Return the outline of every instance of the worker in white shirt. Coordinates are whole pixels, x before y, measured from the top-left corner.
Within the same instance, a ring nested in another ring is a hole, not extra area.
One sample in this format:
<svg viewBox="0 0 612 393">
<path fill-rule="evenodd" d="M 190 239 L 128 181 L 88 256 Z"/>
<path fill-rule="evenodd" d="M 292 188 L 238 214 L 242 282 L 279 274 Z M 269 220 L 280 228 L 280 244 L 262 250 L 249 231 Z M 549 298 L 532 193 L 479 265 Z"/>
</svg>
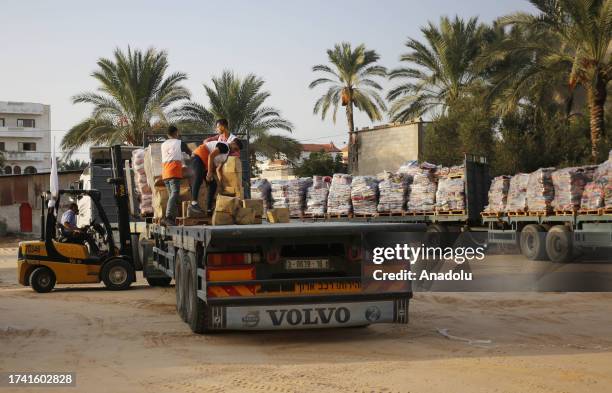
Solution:
<svg viewBox="0 0 612 393">
<path fill-rule="evenodd" d="M 162 221 L 162 225 L 170 226 L 175 225 L 179 199 L 180 188 L 180 184 L 183 177 L 183 160 L 182 153 L 184 152 L 190 155 L 191 151 L 182 140 L 181 142 L 179 130 L 174 126 L 169 126 L 167 132 L 168 139 L 161 144 L 162 164 L 162 178 L 167 189 L 169 196 L 167 203 L 165 218 Z"/>
</svg>

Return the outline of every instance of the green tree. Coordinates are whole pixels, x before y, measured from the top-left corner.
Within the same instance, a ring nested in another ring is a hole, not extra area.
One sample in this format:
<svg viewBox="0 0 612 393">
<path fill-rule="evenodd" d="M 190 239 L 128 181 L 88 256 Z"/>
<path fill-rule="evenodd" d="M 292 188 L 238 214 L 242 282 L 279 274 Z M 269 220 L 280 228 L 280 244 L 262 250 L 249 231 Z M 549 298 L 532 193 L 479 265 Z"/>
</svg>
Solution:
<svg viewBox="0 0 612 393">
<path fill-rule="evenodd" d="M 301 154 L 301 144 L 289 136 L 270 133 L 271 129 L 292 132 L 293 126 L 291 122 L 283 118 L 279 110 L 266 105 L 266 100 L 271 96 L 268 91 L 263 90 L 264 80 L 252 74 L 242 78 L 227 70 L 219 77 L 213 77 L 211 85 L 203 84 L 209 102 L 208 106 L 193 102 L 189 102 L 172 111 L 171 117 L 199 130 L 204 131 L 213 131 L 216 119 L 223 118 L 228 120 L 230 128 L 235 135 L 250 136 L 249 151 L 252 170 L 256 168 L 257 156 L 271 159 L 284 157 L 290 160 L 296 159 Z"/>
<path fill-rule="evenodd" d="M 339 105 L 346 106 L 346 116 L 350 135 L 349 142 L 349 160 L 350 170 L 354 171 L 354 166 L 357 161 L 354 134 L 355 129 L 354 122 L 354 107 L 364 112 L 371 121 L 382 120 L 386 105 L 379 93 L 383 88 L 374 78 L 379 77 L 384 77 L 388 74 L 386 68 L 376 64 L 380 58 L 376 51 L 368 49 L 362 44 L 353 49 L 350 43 L 345 42 L 335 45 L 333 49 L 326 50 L 330 65 L 320 64 L 311 68 L 315 72 L 323 72 L 327 76 L 315 79 L 308 87 L 312 89 L 320 85 L 329 85 L 327 92 L 316 101 L 313 112 L 315 114 L 321 113 L 321 119 L 325 118 L 330 109 L 332 110 L 332 118 L 335 124 L 337 112 Z"/>
<path fill-rule="evenodd" d="M 63 161 L 65 160 L 60 160 L 59 165 L 59 170 L 62 171 L 74 170 L 83 169 L 87 167 L 89 163 L 88 162 L 77 159 L 70 159 L 70 160 Z"/>
<path fill-rule="evenodd" d="M 410 51 L 399 58 L 408 65 L 392 70 L 389 74 L 390 81 L 397 79 L 405 81 L 388 92 L 387 98 L 391 101 L 390 114 L 392 121 L 408 121 L 429 112 L 442 113 L 451 104 L 464 96 L 472 84 L 479 76 L 473 65 L 480 52 L 487 29 L 485 25 L 479 24 L 477 18 L 470 18 L 467 22 L 457 17 L 453 20 L 442 16 L 438 27 L 430 22 L 420 30 L 426 39 L 424 43 L 410 37 L 405 45 Z"/>
<path fill-rule="evenodd" d="M 100 84 L 97 92 L 86 92 L 73 96 L 73 103 L 86 103 L 94 106 L 91 116 L 71 128 L 62 140 L 61 147 L 69 156 L 78 148 L 86 144 L 101 144 L 124 143 L 131 145 L 139 145 L 143 139 L 143 133 L 153 128 L 156 123 L 165 123 L 167 113 L 171 105 L 181 100 L 189 98 L 189 91 L 180 84 L 186 79 L 186 74 L 178 72 L 167 75 L 168 61 L 166 52 L 149 49 L 145 52 L 128 48 L 126 52 L 116 48 L 113 59 L 102 58 L 97 61 L 98 69 L 91 74 Z"/>
<path fill-rule="evenodd" d="M 540 11 L 535 15 L 524 13 L 517 13 L 500 18 L 501 25 L 519 26 L 528 30 L 535 39 L 525 43 L 521 41 L 507 41 L 506 53 L 508 58 L 512 59 L 525 53 L 533 59 L 532 63 L 527 63 L 524 70 L 517 74 L 507 76 L 515 82 L 508 84 L 512 96 L 521 97 L 520 91 L 526 88 L 533 79 L 547 80 L 561 74 L 567 75 L 567 83 L 571 91 L 579 85 L 586 90 L 590 117 L 591 160 L 595 162 L 603 157 L 601 146 L 605 136 L 605 105 L 607 97 L 607 88 L 612 72 L 610 41 L 612 37 L 612 0 L 529 0 Z M 550 37 L 550 39 L 539 39 L 542 37 Z"/>
<path fill-rule="evenodd" d="M 323 176 L 331 176 L 335 173 L 346 173 L 346 167 L 342 162 L 342 158 L 340 154 L 336 155 L 335 159 L 331 154 L 323 151 L 315 152 L 310 153 L 309 157 L 303 160 L 300 164 L 295 166 L 294 170 L 294 174 L 299 177 L 311 177 L 316 175 Z"/>
</svg>

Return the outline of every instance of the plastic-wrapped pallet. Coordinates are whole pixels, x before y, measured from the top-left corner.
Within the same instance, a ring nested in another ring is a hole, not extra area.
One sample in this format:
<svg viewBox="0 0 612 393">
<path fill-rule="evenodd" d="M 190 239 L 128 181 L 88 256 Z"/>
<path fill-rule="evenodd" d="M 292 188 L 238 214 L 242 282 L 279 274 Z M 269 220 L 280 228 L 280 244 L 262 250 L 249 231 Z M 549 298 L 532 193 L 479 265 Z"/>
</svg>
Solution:
<svg viewBox="0 0 612 393">
<path fill-rule="evenodd" d="M 527 188 L 529 180 L 529 174 L 520 173 L 513 176 L 510 181 L 508 192 L 506 207 L 506 212 L 523 212 L 527 211 Z"/>
<path fill-rule="evenodd" d="M 546 211 L 551 210 L 554 197 L 554 188 L 552 178 L 552 174 L 555 170 L 555 168 L 541 168 L 529 174 L 527 188 L 527 206 L 530 211 Z"/>
<path fill-rule="evenodd" d="M 392 173 L 386 171 L 378 175 L 379 183 L 379 200 L 377 208 L 377 211 L 381 213 L 400 213 L 405 209 L 406 199 L 412 177 L 409 175 L 402 173 Z"/>
<path fill-rule="evenodd" d="M 490 213 L 499 213 L 505 211 L 507 202 L 511 178 L 510 176 L 498 176 L 493 179 L 491 185 L 490 189 L 488 193 L 488 204 L 485 206 L 484 211 Z"/>
<path fill-rule="evenodd" d="M 308 188 L 306 199 L 306 208 L 305 213 L 314 216 L 323 216 L 326 212 L 329 189 L 328 184 L 322 176 L 313 176 L 313 182 L 312 186 Z"/>
<path fill-rule="evenodd" d="M 328 196 L 327 209 L 327 213 L 332 214 L 349 214 L 352 212 L 351 195 L 351 190 L 352 176 L 347 174 L 334 174 L 331 183 Z"/>
<path fill-rule="evenodd" d="M 132 152 L 132 168 L 134 172 L 134 179 L 136 186 L 137 193 L 139 194 L 140 202 L 139 206 L 141 215 L 153 214 L 152 194 L 152 190 L 148 183 L 145 168 L 145 149 L 137 149 Z"/>
<path fill-rule="evenodd" d="M 462 178 L 443 178 L 439 180 L 436 195 L 436 202 L 435 207 L 436 211 L 463 210 L 465 209 L 465 185 Z"/>
<path fill-rule="evenodd" d="M 581 209 L 589 209 L 608 208 L 612 207 L 612 184 L 610 181 L 612 178 L 612 150 L 611 150 L 609 159 L 598 166 L 593 173 L 593 180 L 586 185 L 581 200 Z"/>
<path fill-rule="evenodd" d="M 580 206 L 581 200 L 584 189 L 587 183 L 592 180 L 593 172 L 592 168 L 586 167 L 571 167 L 558 170 L 552 173 L 552 178 L 554 189 L 554 198 L 552 202 L 553 208 L 557 210 L 577 210 Z"/>
<path fill-rule="evenodd" d="M 270 182 L 266 179 L 251 179 L 251 199 L 260 199 L 264 201 L 264 216 L 266 210 L 271 207 L 271 186 Z"/>
<path fill-rule="evenodd" d="M 400 167 L 403 173 L 406 173 L 412 175 L 412 182 L 410 188 L 407 204 L 407 210 L 413 212 L 426 212 L 433 211 L 435 207 L 435 200 L 437 188 L 437 182 L 434 175 L 434 171 L 436 170 L 436 166 L 428 163 L 424 163 L 418 166 L 412 165 L 407 168 Z"/>
<path fill-rule="evenodd" d="M 288 180 L 271 180 L 271 190 L 272 208 L 288 208 L 289 206 Z"/>
<path fill-rule="evenodd" d="M 352 181 L 351 188 L 351 200 L 353 207 L 354 214 L 372 215 L 377 212 L 378 196 L 378 181 L 376 177 L 368 176 L 355 176 Z"/>
<path fill-rule="evenodd" d="M 299 178 L 287 181 L 287 190 L 288 194 L 287 198 L 289 211 L 291 216 L 297 216 L 302 215 L 305 209 L 306 203 L 306 194 L 308 189 L 312 184 L 312 178 Z"/>
</svg>

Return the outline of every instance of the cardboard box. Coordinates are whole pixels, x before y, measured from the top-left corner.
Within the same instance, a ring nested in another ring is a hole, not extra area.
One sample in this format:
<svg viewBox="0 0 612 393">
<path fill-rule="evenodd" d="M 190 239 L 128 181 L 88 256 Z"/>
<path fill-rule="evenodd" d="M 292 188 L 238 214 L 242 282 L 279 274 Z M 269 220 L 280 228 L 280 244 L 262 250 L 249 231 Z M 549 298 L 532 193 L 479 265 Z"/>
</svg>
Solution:
<svg viewBox="0 0 612 393">
<path fill-rule="evenodd" d="M 165 186 L 158 186 L 153 189 L 153 209 L 154 217 L 159 218 L 164 217 L 169 196 L 168 191 Z M 180 216 L 182 208 L 181 203 L 184 201 L 191 201 L 191 189 L 188 182 L 183 178 L 180 188 L 178 205 L 177 212 L 177 217 Z"/>
<path fill-rule="evenodd" d="M 234 215 L 237 209 L 240 205 L 240 201 L 238 198 L 221 195 L 217 195 L 216 201 L 215 212 L 224 212 L 229 214 Z"/>
<path fill-rule="evenodd" d="M 154 188 L 157 186 L 164 186 L 163 182 L 161 179 L 162 172 L 161 153 L 161 143 L 151 143 L 145 150 L 144 160 L 144 164 L 147 181 L 152 190 Z"/>
<path fill-rule="evenodd" d="M 253 209 L 255 216 L 262 217 L 264 213 L 264 209 L 263 200 L 259 199 L 246 199 L 242 200 L 242 207 L 246 208 L 250 208 Z"/>
<path fill-rule="evenodd" d="M 267 212 L 267 218 L 270 223 L 289 223 L 290 219 L 289 209 L 287 208 L 275 208 L 273 209 L 269 209 Z"/>
<path fill-rule="evenodd" d="M 235 215 L 235 220 L 236 224 L 241 225 L 249 225 L 254 224 L 256 220 L 255 213 L 252 208 L 239 207 L 238 208 Z"/>
<path fill-rule="evenodd" d="M 212 225 L 217 225 L 215 226 L 224 225 L 233 225 L 234 223 L 234 219 L 233 215 L 228 213 L 219 211 L 215 211 L 213 214 L 212 219 Z"/>
</svg>

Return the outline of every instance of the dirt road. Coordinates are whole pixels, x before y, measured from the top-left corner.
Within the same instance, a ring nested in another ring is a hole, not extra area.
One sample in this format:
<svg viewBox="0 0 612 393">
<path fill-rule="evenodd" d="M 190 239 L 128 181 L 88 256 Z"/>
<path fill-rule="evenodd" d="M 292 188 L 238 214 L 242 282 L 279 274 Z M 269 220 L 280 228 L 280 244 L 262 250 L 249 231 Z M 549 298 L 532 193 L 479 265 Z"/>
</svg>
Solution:
<svg viewBox="0 0 612 393">
<path fill-rule="evenodd" d="M 51 293 L 42 295 L 16 285 L 14 249 L 0 249 L 0 371 L 76 371 L 78 389 L 68 388 L 67 392 L 394 392 L 552 392 L 611 392 L 612 381 L 612 294 L 561 293 L 553 294 L 416 294 L 411 306 L 409 326 L 381 325 L 364 328 L 287 332 L 224 333 L 207 336 L 194 335 L 174 312 L 174 289 L 149 288 L 142 279 L 131 291 L 109 292 L 100 287 L 62 287 Z M 436 329 L 447 329 L 451 335 L 472 340 L 491 340 L 491 343 L 444 338 Z M 39 392 L 43 389 L 19 389 L 20 392 Z"/>
</svg>

